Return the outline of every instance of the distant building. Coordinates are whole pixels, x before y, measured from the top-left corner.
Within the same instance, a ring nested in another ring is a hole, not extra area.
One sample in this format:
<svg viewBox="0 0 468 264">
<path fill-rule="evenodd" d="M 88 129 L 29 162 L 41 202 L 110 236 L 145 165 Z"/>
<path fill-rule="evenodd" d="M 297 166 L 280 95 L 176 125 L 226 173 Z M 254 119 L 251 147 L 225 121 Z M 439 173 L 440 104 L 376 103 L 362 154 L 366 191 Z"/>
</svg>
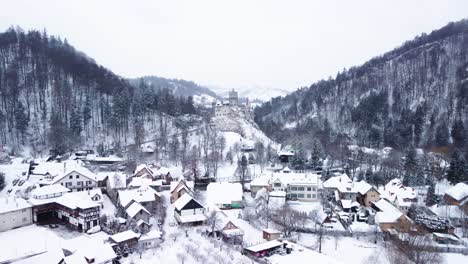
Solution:
<svg viewBox="0 0 468 264">
<path fill-rule="evenodd" d="M 229 92 L 229 97 L 217 102 L 213 103 L 213 114 L 215 117 L 219 117 L 240 116 L 246 118 L 252 118 L 252 109 L 249 101 L 247 97 L 245 104 L 240 104 L 238 94 L 234 89 Z"/>
<path fill-rule="evenodd" d="M 201 224 L 207 219 L 205 213 L 205 207 L 187 193 L 180 197 L 174 204 L 174 216 L 179 224 Z"/>
<path fill-rule="evenodd" d="M 319 176 L 315 174 L 297 173 L 293 173 L 288 170 L 277 173 L 273 173 L 271 187 L 273 191 L 282 191 L 286 192 L 287 199 L 297 200 L 304 201 L 317 201 L 319 198 L 319 185 L 320 183 Z"/>
</svg>

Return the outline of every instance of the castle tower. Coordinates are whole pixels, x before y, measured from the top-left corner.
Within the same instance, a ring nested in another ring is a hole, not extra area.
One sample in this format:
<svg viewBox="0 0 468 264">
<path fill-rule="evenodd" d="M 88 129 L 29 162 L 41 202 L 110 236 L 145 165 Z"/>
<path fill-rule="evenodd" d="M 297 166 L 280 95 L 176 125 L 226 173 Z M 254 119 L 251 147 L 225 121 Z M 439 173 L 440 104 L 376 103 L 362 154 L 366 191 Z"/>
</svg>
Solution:
<svg viewBox="0 0 468 264">
<path fill-rule="evenodd" d="M 233 90 L 229 92 L 229 104 L 233 106 L 237 106 L 238 104 L 238 94 L 233 88 Z"/>
</svg>

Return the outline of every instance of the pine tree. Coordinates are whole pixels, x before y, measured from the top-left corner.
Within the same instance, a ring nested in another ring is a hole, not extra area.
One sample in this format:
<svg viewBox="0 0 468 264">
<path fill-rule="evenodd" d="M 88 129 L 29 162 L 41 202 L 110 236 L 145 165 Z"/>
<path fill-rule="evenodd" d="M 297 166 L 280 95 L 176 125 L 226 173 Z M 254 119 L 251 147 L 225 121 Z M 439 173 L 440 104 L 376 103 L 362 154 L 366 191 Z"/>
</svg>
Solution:
<svg viewBox="0 0 468 264">
<path fill-rule="evenodd" d="M 321 160 L 323 154 L 321 145 L 319 141 L 318 140 L 314 140 L 311 156 L 310 165 L 312 168 L 316 168 L 322 165 L 320 161 L 320 158 Z"/>
<path fill-rule="evenodd" d="M 5 174 L 1 172 L 0 173 L 0 191 L 2 191 L 5 187 L 6 186 L 5 179 Z"/>
<path fill-rule="evenodd" d="M 24 135 L 28 127 L 29 121 L 29 119 L 27 115 L 26 115 L 24 107 L 22 103 L 18 101 L 16 104 L 15 110 L 14 115 L 15 113 L 15 118 L 16 126 L 18 130 L 21 134 L 21 139 L 23 145 L 24 143 Z"/>
<path fill-rule="evenodd" d="M 465 161 L 463 157 L 459 151 L 455 150 L 451 158 L 449 170 L 447 172 L 447 180 L 452 184 L 456 184 L 466 179 L 465 173 L 466 167 Z"/>
<path fill-rule="evenodd" d="M 52 147 L 56 154 L 63 154 L 67 149 L 67 138 L 68 134 L 66 126 L 59 114 L 55 112 L 52 112 L 52 115 L 50 121 L 50 125 L 49 142 L 51 147 Z"/>
<path fill-rule="evenodd" d="M 70 119 L 70 131 L 73 138 L 75 140 L 79 143 L 79 141 L 82 129 L 82 121 L 79 109 L 78 108 L 74 108 L 71 112 Z"/>
<path fill-rule="evenodd" d="M 431 183 L 429 186 L 426 196 L 425 202 L 427 206 L 434 206 L 432 205 L 436 204 L 436 199 L 435 188 L 434 183 Z"/>
<path fill-rule="evenodd" d="M 454 121 L 454 123 L 451 130 L 451 134 L 455 147 L 462 147 L 465 143 L 466 137 L 466 133 L 462 120 L 458 119 Z"/>
</svg>

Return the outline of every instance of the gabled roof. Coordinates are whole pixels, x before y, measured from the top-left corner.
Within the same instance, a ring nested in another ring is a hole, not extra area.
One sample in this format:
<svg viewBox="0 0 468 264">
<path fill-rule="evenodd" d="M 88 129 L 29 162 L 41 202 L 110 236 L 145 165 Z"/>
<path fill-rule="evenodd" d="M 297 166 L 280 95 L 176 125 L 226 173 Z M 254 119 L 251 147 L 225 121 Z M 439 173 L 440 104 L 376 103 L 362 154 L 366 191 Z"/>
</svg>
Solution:
<svg viewBox="0 0 468 264">
<path fill-rule="evenodd" d="M 0 198 L 0 214 L 24 209 L 29 208 L 33 207 L 32 206 L 29 202 L 24 199 L 15 197 L 4 197 Z"/>
<path fill-rule="evenodd" d="M 110 235 L 110 239 L 117 243 L 123 242 L 128 240 L 136 238 L 137 240 L 140 236 L 140 234 L 136 233 L 135 232 L 131 230 L 128 230 L 123 232 L 115 234 L 111 236 Z"/>
<path fill-rule="evenodd" d="M 341 193 L 356 193 L 357 191 L 352 180 L 345 174 L 342 174 L 338 176 L 332 177 L 323 183 L 323 187 L 326 188 L 334 188 L 338 189 Z"/>
<path fill-rule="evenodd" d="M 144 202 L 151 202 L 156 201 L 156 197 L 160 197 L 160 195 L 150 187 L 146 186 L 141 186 L 140 188 L 131 190 L 124 190 L 118 191 L 118 195 L 120 204 L 124 207 L 125 207 L 133 200 L 141 203 Z"/>
<path fill-rule="evenodd" d="M 461 201 L 468 197 L 468 184 L 464 182 L 459 182 L 461 183 L 458 183 L 454 186 L 450 188 L 446 191 L 446 195 L 447 195 L 460 202 Z"/>
<path fill-rule="evenodd" d="M 375 218 L 377 223 L 395 223 L 403 214 L 402 212 L 398 210 L 398 209 L 385 199 L 381 199 L 377 202 L 373 202 L 373 203 L 376 207 L 380 209 L 380 211 L 376 213 L 376 217 Z"/>
<path fill-rule="evenodd" d="M 368 192 L 373 189 L 377 192 L 379 193 L 375 187 L 374 189 L 374 187 L 363 180 L 359 182 L 355 182 L 354 184 L 356 191 L 362 195 L 364 195 Z"/>
<path fill-rule="evenodd" d="M 128 216 L 132 218 L 141 211 L 143 211 L 151 215 L 151 214 L 146 208 L 142 206 L 139 202 L 133 201 L 125 210 Z"/>
<path fill-rule="evenodd" d="M 152 170 L 145 164 L 141 164 L 137 166 L 133 174 L 134 175 L 138 174 L 140 171 L 145 170 L 146 170 L 146 172 L 150 175 L 148 176 L 154 177 L 154 174 Z"/>
<path fill-rule="evenodd" d="M 174 207 L 179 211 L 186 209 L 203 208 L 205 207 L 202 205 L 191 196 L 187 193 L 186 193 L 179 198 L 179 200 L 178 198 L 174 204 Z M 186 208 L 189 207 L 191 208 Z"/>
<path fill-rule="evenodd" d="M 66 177 L 71 173 L 75 172 L 89 179 L 89 180 L 96 181 L 97 177 L 95 173 L 92 172 L 88 169 L 84 167 L 76 167 L 68 171 L 60 176 L 55 177 L 51 182 L 51 184 L 57 183 L 57 182 Z"/>
</svg>

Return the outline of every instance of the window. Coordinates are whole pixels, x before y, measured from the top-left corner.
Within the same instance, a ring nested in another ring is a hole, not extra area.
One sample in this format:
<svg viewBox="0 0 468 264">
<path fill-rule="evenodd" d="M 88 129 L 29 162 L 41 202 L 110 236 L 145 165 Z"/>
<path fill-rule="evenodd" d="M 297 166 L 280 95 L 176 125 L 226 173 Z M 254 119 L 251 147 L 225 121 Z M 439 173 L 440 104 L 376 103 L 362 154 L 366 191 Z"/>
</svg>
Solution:
<svg viewBox="0 0 468 264">
<path fill-rule="evenodd" d="M 297 197 L 300 198 L 304 198 L 304 194 L 298 194 Z"/>
<path fill-rule="evenodd" d="M 281 187 L 281 183 L 274 183 L 274 187 Z"/>
<path fill-rule="evenodd" d="M 316 192 L 316 187 L 314 187 L 313 186 L 312 191 Z"/>
<path fill-rule="evenodd" d="M 315 193 L 314 195 L 313 193 L 312 198 L 316 198 L 317 197 Z"/>
<path fill-rule="evenodd" d="M 290 187 L 291 191 L 297 191 L 297 187 L 291 187 L 291 189 Z"/>
<path fill-rule="evenodd" d="M 79 177 L 79 175 L 76 175 L 77 180 Z"/>
<path fill-rule="evenodd" d="M 25 211 L 26 213 L 26 209 L 22 209 L 23 214 Z"/>
<path fill-rule="evenodd" d="M 71 175 L 70 174 L 69 179 L 73 179 L 73 176 Z"/>
<path fill-rule="evenodd" d="M 86 181 L 87 186 L 88 185 L 91 185 L 93 183 L 90 181 Z"/>
<path fill-rule="evenodd" d="M 27 220 L 27 218 L 25 217 L 21 220 L 24 222 L 28 221 Z"/>
<path fill-rule="evenodd" d="M 311 198 L 311 195 L 309 194 L 307 194 L 307 198 Z"/>
<path fill-rule="evenodd" d="M 72 186 L 72 183 L 70 182 L 66 182 L 66 187 L 68 187 Z"/>
<path fill-rule="evenodd" d="M 298 191 L 304 191 L 304 187 L 298 187 Z"/>
<path fill-rule="evenodd" d="M 77 182 L 78 187 L 79 186 L 82 186 L 84 184 L 82 183 L 84 182 L 81 181 Z"/>
<path fill-rule="evenodd" d="M 311 187 L 307 187 L 307 191 L 311 191 Z"/>
</svg>

